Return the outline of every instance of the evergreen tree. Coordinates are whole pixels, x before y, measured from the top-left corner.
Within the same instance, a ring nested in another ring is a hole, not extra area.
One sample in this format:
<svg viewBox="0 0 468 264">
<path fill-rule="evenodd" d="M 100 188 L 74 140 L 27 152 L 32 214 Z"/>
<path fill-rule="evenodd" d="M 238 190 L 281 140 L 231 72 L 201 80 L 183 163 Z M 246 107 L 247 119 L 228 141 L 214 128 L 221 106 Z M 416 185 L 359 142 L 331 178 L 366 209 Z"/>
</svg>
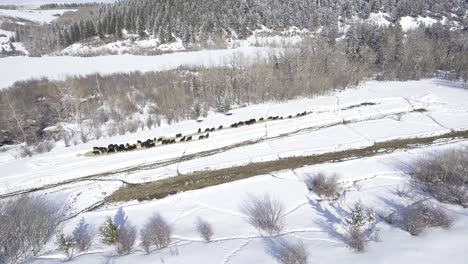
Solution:
<svg viewBox="0 0 468 264">
<path fill-rule="evenodd" d="M 137 32 L 140 37 L 144 37 L 145 35 L 145 23 L 144 19 L 142 15 L 143 13 L 141 12 L 137 18 Z"/>
<path fill-rule="evenodd" d="M 105 39 L 104 28 L 103 24 L 99 21 L 98 24 L 97 29 L 98 33 L 97 31 L 99 37 L 101 40 Z"/>
<path fill-rule="evenodd" d="M 122 38 L 123 36 L 123 31 L 122 33 L 123 28 L 121 27 L 123 27 L 123 23 L 122 23 L 121 19 L 117 19 L 116 22 L 116 37 L 118 38 Z"/>
</svg>

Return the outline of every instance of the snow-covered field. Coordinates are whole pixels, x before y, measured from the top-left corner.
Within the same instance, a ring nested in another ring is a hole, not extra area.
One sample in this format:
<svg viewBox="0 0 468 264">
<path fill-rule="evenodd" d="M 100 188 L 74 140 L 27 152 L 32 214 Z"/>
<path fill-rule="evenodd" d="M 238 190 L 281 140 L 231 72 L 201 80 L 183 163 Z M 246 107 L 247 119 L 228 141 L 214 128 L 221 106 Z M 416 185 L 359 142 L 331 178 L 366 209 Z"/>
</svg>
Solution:
<svg viewBox="0 0 468 264">
<path fill-rule="evenodd" d="M 74 12 L 74 9 L 65 9 L 43 10 L 38 10 L 28 9 L 20 10 L 22 9 L 16 10 L 0 9 L 0 17 L 8 17 L 24 19 L 30 21 L 40 23 L 49 23 L 56 19 L 64 13 L 67 12 Z"/>
<path fill-rule="evenodd" d="M 272 49 L 267 48 L 245 47 L 223 50 L 206 50 L 191 52 L 176 53 L 153 56 L 119 55 L 94 57 L 69 57 L 65 56 L 53 57 L 9 57 L 0 59 L 0 67 L 2 74 L 2 82 L 0 85 L 0 89 L 8 87 L 17 81 L 35 78 L 46 77 L 50 79 L 63 79 L 71 75 L 81 75 L 97 73 L 106 74 L 135 71 L 155 71 L 173 69 L 183 65 L 194 66 L 209 66 L 224 65 L 232 59 L 243 57 L 247 59 L 252 59 L 258 56 L 266 56 Z"/>
<path fill-rule="evenodd" d="M 284 103 L 272 103 L 248 106 L 233 110 L 232 115 L 210 114 L 203 122 L 187 121 L 126 135 L 103 139 L 67 148 L 58 145 L 52 152 L 23 159 L 14 159 L 15 150 L 0 153 L 0 195 L 46 186 L 50 184 L 60 184 L 39 192 L 62 202 L 73 214 L 101 201 L 123 185 L 122 180 L 133 183 L 149 182 L 195 171 L 227 167 L 294 156 L 302 156 L 370 146 L 375 143 L 395 139 L 425 137 L 468 129 L 468 90 L 461 88 L 460 84 L 436 79 L 428 79 L 423 81 L 400 82 L 383 82 L 369 81 L 358 87 L 311 99 L 299 99 Z M 371 242 L 365 253 L 354 253 L 330 228 L 339 226 L 347 217 L 351 206 L 359 200 L 379 214 L 386 214 L 394 208 L 409 204 L 409 200 L 396 194 L 397 187 L 409 188 L 408 177 L 397 171 L 394 165 L 397 161 L 407 161 L 429 150 L 468 146 L 468 140 L 442 141 L 441 143 L 416 149 L 328 164 L 323 164 L 258 176 L 244 180 L 175 195 L 164 199 L 139 203 L 135 201 L 117 205 L 107 205 L 99 210 L 85 213 L 64 223 L 64 232 L 70 232 L 82 215 L 97 228 L 108 216 L 112 216 L 119 206 L 123 206 L 132 223 L 141 227 L 147 217 L 156 212 L 161 213 L 174 227 L 173 242 L 169 248 L 146 255 L 138 246 L 132 255 L 117 257 L 113 247 L 103 245 L 97 237 L 90 252 L 76 257 L 72 263 L 275 263 L 267 251 L 268 240 L 248 224 L 240 206 L 248 194 L 260 195 L 266 192 L 278 198 L 284 203 L 285 230 L 279 236 L 289 240 L 302 240 L 309 252 L 311 263 L 440 263 L 449 257 L 452 263 L 465 263 L 468 221 L 468 210 L 446 205 L 455 221 L 450 230 L 430 229 L 417 238 L 382 222 L 378 224 L 381 242 Z M 127 143 L 142 139 L 192 133 L 201 128 L 225 126 L 252 118 L 293 115 L 305 111 L 312 112 L 304 117 L 272 121 L 249 126 L 212 132 L 209 139 L 158 147 L 148 150 L 93 157 L 81 156 L 95 146 L 106 146 L 111 143 Z M 319 171 L 341 174 L 340 182 L 348 190 L 345 199 L 338 203 L 316 202 L 314 196 L 308 192 L 302 181 L 304 176 Z M 118 173 L 95 180 L 77 181 L 61 184 L 65 180 L 77 179 L 92 174 L 164 161 L 168 162 L 145 170 L 128 173 Z M 215 231 L 213 242 L 207 244 L 195 233 L 194 222 L 200 216 L 211 222 Z M 50 242 L 42 255 L 31 263 L 59 263 L 63 257 Z M 230 149 L 198 157 L 196 153 L 218 149 L 224 147 Z M 192 159 L 179 162 L 180 156 L 195 154 Z"/>
<path fill-rule="evenodd" d="M 284 206 L 285 229 L 277 236 L 292 241 L 302 241 L 309 253 L 310 263 L 442 263 L 449 258 L 451 263 L 466 263 L 466 251 L 468 220 L 468 210 L 449 206 L 451 216 L 455 219 L 454 224 L 449 230 L 438 229 L 429 229 L 418 237 L 413 237 L 406 232 L 382 222 L 378 223 L 380 242 L 371 242 L 364 253 L 357 253 L 347 247 L 348 246 L 328 229 L 342 224 L 354 203 L 360 201 L 367 207 L 372 207 L 377 214 L 385 215 L 395 208 L 409 204 L 408 200 L 395 194 L 397 188 L 408 188 L 408 178 L 394 169 L 392 163 L 398 160 L 408 160 L 430 149 L 426 149 L 344 162 L 307 167 L 291 171 L 284 171 L 269 175 L 261 175 L 249 179 L 176 195 L 157 201 L 123 205 L 131 223 L 141 227 L 149 216 L 155 213 L 161 213 L 174 228 L 173 241 L 169 248 L 154 251 L 147 255 L 140 249 L 127 256 L 117 257 L 111 247 L 103 245 L 97 240 L 90 253 L 75 257 L 72 263 L 277 263 L 267 252 L 268 238 L 262 237 L 258 231 L 250 226 L 240 207 L 249 194 L 255 195 L 270 194 L 280 199 Z M 318 171 L 341 174 L 341 185 L 349 189 L 344 200 L 333 204 L 327 202 L 317 203 L 302 182 L 303 177 Z M 212 242 L 206 244 L 195 230 L 196 217 L 202 217 L 213 225 L 214 233 Z M 113 216 L 118 207 L 109 207 L 98 211 L 83 214 L 86 220 L 98 227 L 104 221 L 106 216 Z M 60 263 L 63 256 L 59 253 L 52 251 L 29 263 Z M 65 225 L 65 232 L 70 232 L 80 219 L 76 217 Z M 179 252 L 172 256 L 171 252 Z"/>
</svg>

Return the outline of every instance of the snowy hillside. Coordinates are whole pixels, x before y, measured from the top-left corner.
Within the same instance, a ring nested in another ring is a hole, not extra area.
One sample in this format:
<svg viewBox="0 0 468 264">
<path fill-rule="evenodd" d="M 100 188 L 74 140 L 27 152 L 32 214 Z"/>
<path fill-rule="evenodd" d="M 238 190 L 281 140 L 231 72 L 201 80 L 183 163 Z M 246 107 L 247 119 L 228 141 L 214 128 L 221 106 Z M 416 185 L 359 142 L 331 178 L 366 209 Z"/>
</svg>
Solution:
<svg viewBox="0 0 468 264">
<path fill-rule="evenodd" d="M 104 139 L 66 148 L 58 145 L 52 152 L 23 159 L 14 159 L 15 149 L 0 153 L 0 196 L 4 197 L 30 190 L 61 202 L 73 218 L 63 224 L 64 232 L 69 234 L 82 216 L 97 229 L 104 221 L 106 216 L 113 216 L 119 207 L 123 207 L 131 223 L 141 229 L 147 218 L 156 212 L 162 214 L 173 228 L 172 241 L 167 248 L 151 251 L 147 256 L 138 244 L 130 255 L 119 257 L 112 246 L 104 245 L 97 236 L 88 253 L 77 254 L 71 263 L 172 263 L 274 263 L 272 249 L 279 238 L 294 242 L 301 241 L 307 250 L 310 262 L 331 263 L 391 263 L 397 261 L 404 263 L 439 263 L 446 258 L 453 263 L 464 263 L 466 255 L 463 249 L 468 241 L 464 231 L 468 228 L 468 211 L 457 206 L 443 205 L 454 222 L 448 230 L 438 228 L 425 230 L 420 236 L 416 237 L 383 221 L 381 217 L 426 196 L 410 185 L 408 176 L 398 170 L 397 164 L 421 156 L 428 151 L 467 146 L 466 133 L 468 126 L 468 91 L 455 82 L 449 82 L 437 79 L 407 82 L 382 82 L 370 81 L 359 87 L 312 99 L 300 99 L 284 103 L 273 103 L 249 106 L 233 110 L 231 115 L 211 114 L 201 123 L 186 121 L 136 133 Z M 407 147 L 385 147 L 366 157 L 354 156 L 314 165 L 294 167 L 291 163 L 287 169 L 238 181 L 173 195 L 164 199 L 141 202 L 135 200 L 113 203 L 102 202 L 118 189 L 130 185 L 145 183 L 201 172 L 265 162 L 363 149 L 388 142 L 397 142 L 409 139 Z M 295 115 L 304 111 L 308 112 L 305 116 L 275 120 L 237 128 L 228 128 L 212 132 L 208 139 L 185 142 L 133 152 L 99 156 L 84 155 L 95 146 L 106 146 L 111 143 L 122 143 L 156 137 L 195 133 L 199 128 L 224 126 L 252 118 Z M 257 196 L 265 193 L 277 197 L 284 206 L 281 216 L 284 221 L 284 227 L 279 234 L 272 236 L 264 235 L 249 224 L 245 213 L 241 208 L 249 194 Z M 373 208 L 378 220 L 375 224 L 379 234 L 373 237 L 364 253 L 354 253 L 343 239 L 352 208 L 359 200 L 365 208 Z M 340 175 L 339 182 L 346 194 L 336 202 L 320 201 L 314 192 L 309 192 L 303 182 L 306 177 L 320 171 Z M 51 241 L 39 256 L 29 263 L 60 263 L 65 257 Z M 211 243 L 204 242 L 195 231 L 196 217 L 202 217 L 212 224 L 214 233 Z M 424 139 L 434 138 L 426 143 L 410 144 L 417 138 Z M 404 189 L 412 193 L 412 199 L 397 192 Z M 100 208 L 87 212 L 98 204 Z"/>
</svg>

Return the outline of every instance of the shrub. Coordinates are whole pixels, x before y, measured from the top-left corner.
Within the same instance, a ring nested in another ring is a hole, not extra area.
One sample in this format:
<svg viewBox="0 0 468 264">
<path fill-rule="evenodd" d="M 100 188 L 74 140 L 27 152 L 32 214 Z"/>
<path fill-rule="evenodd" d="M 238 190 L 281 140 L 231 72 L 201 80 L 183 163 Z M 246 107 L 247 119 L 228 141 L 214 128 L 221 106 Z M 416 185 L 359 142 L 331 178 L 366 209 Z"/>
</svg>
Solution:
<svg viewBox="0 0 468 264">
<path fill-rule="evenodd" d="M 461 149 L 455 149 L 429 154 L 403 166 L 403 171 L 410 175 L 413 181 L 440 201 L 450 203 L 462 205 L 464 207 L 468 207 L 468 147 Z"/>
<path fill-rule="evenodd" d="M 74 240 L 72 236 L 66 235 L 62 232 L 60 232 L 57 236 L 56 243 L 59 249 L 60 250 L 64 252 L 66 254 L 67 260 L 70 260 L 73 256 Z"/>
<path fill-rule="evenodd" d="M 92 227 L 89 224 L 88 225 L 83 217 L 73 231 L 72 235 L 76 245 L 77 249 L 82 252 L 88 250 L 92 242 L 94 236 L 94 232 Z"/>
<path fill-rule="evenodd" d="M 365 248 L 367 242 L 373 238 L 373 240 L 378 240 L 378 233 L 375 227 L 376 218 L 373 210 L 369 208 L 365 208 L 360 202 L 354 204 L 353 208 L 351 208 L 350 217 L 348 220 L 349 227 L 345 236 L 345 241 L 348 246 L 358 251 L 363 251 Z"/>
<path fill-rule="evenodd" d="M 0 257 L 2 254 L 3 263 L 16 263 L 29 258 L 29 257 L 37 255 L 45 244 L 51 237 L 62 218 L 62 210 L 58 205 L 38 196 L 31 196 L 23 195 L 18 198 L 4 202 L 0 202 Z"/>
<path fill-rule="evenodd" d="M 271 198 L 267 193 L 261 197 L 250 196 L 248 200 L 244 203 L 242 207 L 242 211 L 248 216 L 248 220 L 251 225 L 258 229 L 266 232 L 271 235 L 281 232 L 283 225 L 283 216 L 284 208 L 280 201 L 276 199 Z"/>
<path fill-rule="evenodd" d="M 314 192 L 318 195 L 322 197 L 326 197 L 331 198 L 339 196 L 339 190 L 340 190 L 338 182 L 339 176 L 335 174 L 327 176 L 323 173 L 319 173 L 313 176 L 307 176 L 305 179 L 305 184 L 309 190 Z"/>
<path fill-rule="evenodd" d="M 136 238 L 136 227 L 130 224 L 126 215 L 121 207 L 115 214 L 113 220 L 111 217 L 107 217 L 105 223 L 101 226 L 100 231 L 102 238 L 103 243 L 116 246 L 117 253 L 122 254 L 126 254 L 130 253 L 133 248 Z"/>
<path fill-rule="evenodd" d="M 301 241 L 294 243 L 288 241 L 284 239 L 279 239 L 275 239 L 267 240 L 267 245 L 269 254 L 273 257 L 279 262 L 283 264 L 306 264 L 308 260 L 308 253 L 304 246 L 304 245 Z"/>
<path fill-rule="evenodd" d="M 32 147 L 28 146 L 21 146 L 18 151 L 19 155 L 21 158 L 32 157 L 34 153 Z"/>
<path fill-rule="evenodd" d="M 102 132 L 100 128 L 101 127 L 95 127 L 93 131 L 94 135 L 94 137 L 97 141 L 98 140 L 102 137 Z"/>
<path fill-rule="evenodd" d="M 160 214 L 155 214 L 148 219 L 141 231 L 142 246 L 148 254 L 151 246 L 153 245 L 158 249 L 164 248 L 168 246 L 171 240 L 172 228 Z"/>
<path fill-rule="evenodd" d="M 151 115 L 149 115 L 146 120 L 146 125 L 148 129 L 149 129 L 153 128 L 154 124 L 154 121 Z"/>
<path fill-rule="evenodd" d="M 115 244 L 118 240 L 118 238 L 119 234 L 118 229 L 111 217 L 107 217 L 105 223 L 100 227 L 100 231 L 102 238 L 102 242 L 106 244 L 111 245 Z"/>
<path fill-rule="evenodd" d="M 347 236 L 346 237 L 346 242 L 349 246 L 357 251 L 362 251 L 365 249 L 365 245 L 367 241 L 368 240 L 364 230 L 361 228 L 357 226 L 352 226 L 348 232 Z"/>
<path fill-rule="evenodd" d="M 117 253 L 122 255 L 123 254 L 129 254 L 133 248 L 133 247 L 135 243 L 137 231 L 135 226 L 131 225 L 127 223 L 125 226 L 119 228 L 118 231 L 118 239 L 116 244 L 117 248 Z"/>
<path fill-rule="evenodd" d="M 126 124 L 126 128 L 125 130 L 130 132 L 131 133 L 136 133 L 138 130 L 139 126 L 139 122 L 137 121 L 127 121 Z"/>
<path fill-rule="evenodd" d="M 449 228 L 452 223 L 452 219 L 441 209 L 437 207 L 429 205 L 423 202 L 417 202 L 407 208 L 402 218 L 404 228 L 412 235 L 416 236 L 420 234 L 425 228 L 432 227 L 438 227 Z"/>
<path fill-rule="evenodd" d="M 37 144 L 36 148 L 36 152 L 42 154 L 42 153 L 46 153 L 52 151 L 55 146 L 55 142 L 52 140 L 46 140 Z"/>
<path fill-rule="evenodd" d="M 210 242 L 213 235 L 214 233 L 211 224 L 201 218 L 198 218 L 197 221 L 196 226 L 197 230 L 200 234 L 200 235 L 206 242 Z"/>
<path fill-rule="evenodd" d="M 360 202 L 356 202 L 351 210 L 351 214 L 350 225 L 353 226 L 362 227 L 367 224 L 372 224 L 375 220 L 375 215 L 372 209 L 366 208 L 364 208 L 362 204 Z"/>
</svg>

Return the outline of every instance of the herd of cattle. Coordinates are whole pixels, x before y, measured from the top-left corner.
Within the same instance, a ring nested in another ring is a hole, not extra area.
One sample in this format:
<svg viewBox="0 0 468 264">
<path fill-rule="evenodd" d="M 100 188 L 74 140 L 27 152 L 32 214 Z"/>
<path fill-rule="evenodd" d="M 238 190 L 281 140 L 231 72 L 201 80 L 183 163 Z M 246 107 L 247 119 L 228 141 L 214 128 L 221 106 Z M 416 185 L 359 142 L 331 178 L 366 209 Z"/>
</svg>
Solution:
<svg viewBox="0 0 468 264">
<path fill-rule="evenodd" d="M 146 149 L 152 148 L 159 144 L 162 145 L 167 145 L 174 144 L 178 142 L 188 142 L 196 139 L 197 134 L 198 136 L 198 140 L 201 140 L 209 138 L 211 132 L 218 130 L 222 130 L 224 128 L 222 125 L 217 128 L 213 127 L 204 129 L 199 128 L 197 132 L 193 134 L 189 135 L 184 135 L 181 133 L 176 134 L 175 137 L 169 138 L 163 137 L 151 139 L 148 139 L 144 141 L 138 140 L 136 144 L 110 144 L 106 147 L 93 147 L 92 154 L 99 155 L 108 153 L 125 152 L 133 151 L 139 149 L 145 148 Z M 241 126 L 250 125 L 265 121 L 264 117 L 257 120 L 255 119 L 250 119 L 246 121 L 241 121 L 230 125 L 231 128 L 236 128 Z M 290 115 L 286 117 L 278 116 L 270 116 L 265 120 L 276 120 L 289 119 L 293 118 L 293 115 Z M 307 111 L 301 113 L 297 113 L 295 117 L 299 117 L 307 115 Z"/>
</svg>

